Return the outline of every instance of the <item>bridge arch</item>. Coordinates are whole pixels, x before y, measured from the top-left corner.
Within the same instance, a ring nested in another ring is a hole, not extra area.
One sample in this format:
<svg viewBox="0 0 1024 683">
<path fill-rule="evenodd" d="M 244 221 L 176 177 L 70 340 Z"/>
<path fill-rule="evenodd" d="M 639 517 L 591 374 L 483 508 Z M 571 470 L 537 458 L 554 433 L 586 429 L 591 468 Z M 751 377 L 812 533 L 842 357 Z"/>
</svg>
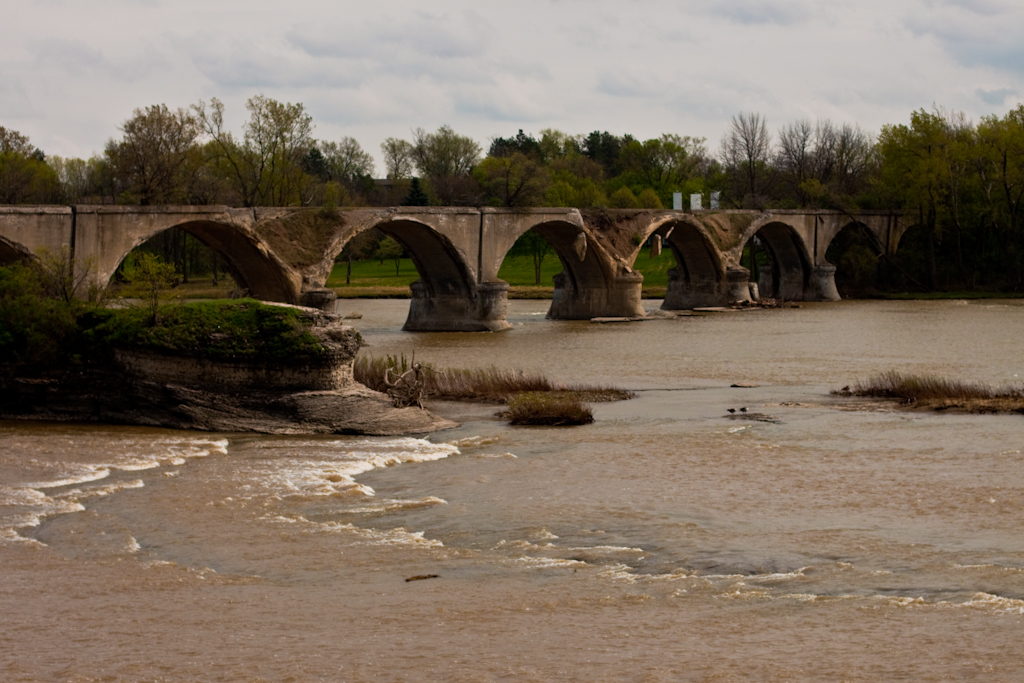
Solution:
<svg viewBox="0 0 1024 683">
<path fill-rule="evenodd" d="M 823 258 L 822 264 L 835 267 L 835 281 L 837 292 L 849 294 L 875 289 L 880 272 L 880 257 L 886 253 L 885 244 L 877 232 L 864 222 L 856 220 L 848 220 L 823 244 L 819 248 Z"/>
<path fill-rule="evenodd" d="M 750 271 L 750 277 L 757 282 L 760 296 L 789 300 L 803 300 L 808 297 L 812 284 L 813 261 L 804 240 L 794 227 L 785 222 L 770 218 L 764 222 L 755 222 L 745 232 L 738 246 L 738 253 L 742 255 L 747 250 L 747 263 L 740 263 Z"/>
<path fill-rule="evenodd" d="M 496 254 L 495 273 L 503 262 L 515 241 L 531 230 L 535 232 L 551 246 L 562 266 L 562 271 L 554 276 L 554 289 L 552 302 L 547 314 L 548 319 L 576 320 L 604 316 L 642 316 L 644 311 L 640 302 L 640 285 L 642 278 L 622 258 L 615 259 L 583 224 L 578 212 L 567 213 L 562 217 L 538 216 L 518 221 L 517 227 L 506 235 L 506 245 Z"/>
<path fill-rule="evenodd" d="M 671 249 L 677 265 L 668 271 L 669 279 L 665 298 L 662 305 L 664 310 L 679 310 L 705 306 L 719 306 L 728 303 L 729 297 L 727 278 L 727 264 L 716 247 L 705 227 L 683 217 L 667 217 L 653 223 L 639 235 L 641 246 L 653 235 L 661 236 L 665 247 Z"/>
<path fill-rule="evenodd" d="M 376 229 L 391 237 L 401 245 L 412 260 L 420 279 L 411 284 L 411 298 L 409 314 L 403 329 L 410 331 L 494 331 L 510 327 L 504 319 L 504 296 L 494 297 L 487 288 L 476 284 L 476 276 L 466 259 L 466 254 L 446 235 L 427 222 L 412 215 L 384 215 L 355 225 L 331 245 L 328 254 L 330 264 L 353 237 L 368 230 Z M 499 292 L 503 296 L 507 286 Z"/>
<path fill-rule="evenodd" d="M 172 229 L 178 228 L 191 235 L 216 252 L 239 286 L 247 290 L 250 296 L 263 300 L 294 304 L 298 303 L 298 289 L 281 263 L 271 255 L 268 248 L 251 235 L 231 224 L 207 219 L 198 219 L 159 226 L 136 236 L 131 246 L 120 253 L 107 273 L 105 278 L 107 287 L 112 282 L 114 274 L 131 252 L 155 237 Z"/>
</svg>

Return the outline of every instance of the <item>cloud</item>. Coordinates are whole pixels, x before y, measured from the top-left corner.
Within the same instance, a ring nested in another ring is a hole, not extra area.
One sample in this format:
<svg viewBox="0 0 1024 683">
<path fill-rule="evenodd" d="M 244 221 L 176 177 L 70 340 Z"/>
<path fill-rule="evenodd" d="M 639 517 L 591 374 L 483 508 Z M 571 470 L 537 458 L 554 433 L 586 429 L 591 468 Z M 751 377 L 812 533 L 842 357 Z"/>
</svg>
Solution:
<svg viewBox="0 0 1024 683">
<path fill-rule="evenodd" d="M 64 156 L 99 149 L 133 108 L 164 101 L 172 108 L 215 96 L 225 102 L 228 128 L 237 131 L 246 117 L 244 101 L 259 92 L 280 101 L 304 103 L 317 124 L 316 135 L 331 139 L 353 134 L 369 150 L 387 136 L 408 137 L 410 128 L 450 125 L 460 133 L 481 136 L 550 127 L 576 133 L 599 129 L 650 137 L 667 132 L 708 137 L 714 144 L 737 111 L 759 111 L 774 128 L 796 118 L 828 117 L 872 128 L 905 119 L 909 111 L 937 103 L 978 117 L 1024 93 L 1024 7 L 1016 0 L 719 0 L 634 0 L 533 0 L 516 8 L 467 0 L 426 3 L 416 0 L 383 0 L 375 5 L 317 0 L 222 0 L 113 0 L 15 2 L 0 26 L 0 123 L 23 129 L 47 152 Z"/>
<path fill-rule="evenodd" d="M 903 24 L 915 36 L 932 38 L 959 63 L 969 67 L 984 66 L 1007 72 L 1024 73 L 1024 9 L 992 2 L 977 2 L 966 0 L 953 0 L 934 4 L 925 11 L 917 12 L 906 17 Z"/>
<path fill-rule="evenodd" d="M 119 46 L 120 54 L 111 54 L 82 40 L 57 39 L 48 41 L 36 40 L 31 45 L 36 68 L 52 72 L 57 71 L 79 78 L 86 77 L 107 77 L 122 81 L 134 82 L 151 76 L 154 72 L 168 67 L 169 63 L 158 48 L 151 43 L 144 48 L 127 45 Z"/>
<path fill-rule="evenodd" d="M 1002 106 L 1009 97 L 1018 95 L 1018 91 L 1014 89 L 1003 88 L 991 90 L 985 90 L 980 88 L 975 91 L 978 97 L 987 104 L 995 106 Z"/>
<path fill-rule="evenodd" d="M 723 18 L 735 24 L 748 25 L 768 25 L 793 26 L 805 23 L 816 14 L 813 7 L 805 3 L 780 0 L 726 0 L 714 3 L 707 10 L 709 14 Z"/>
</svg>

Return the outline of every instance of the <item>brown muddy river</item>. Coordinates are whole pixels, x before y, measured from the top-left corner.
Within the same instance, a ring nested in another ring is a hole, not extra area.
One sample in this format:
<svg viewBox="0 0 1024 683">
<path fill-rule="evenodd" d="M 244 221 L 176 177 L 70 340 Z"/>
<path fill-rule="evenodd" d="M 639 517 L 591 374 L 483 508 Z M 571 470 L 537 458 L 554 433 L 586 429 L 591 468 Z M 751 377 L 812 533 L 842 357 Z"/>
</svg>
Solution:
<svg viewBox="0 0 1024 683">
<path fill-rule="evenodd" d="M 420 438 L 276 437 L 0 421 L 0 681 L 639 681 L 974 681 L 1020 683 L 1024 676 L 1024 415 L 965 415 L 858 409 L 859 403 L 830 397 L 827 391 L 891 368 L 1001 384 L 1024 381 L 1024 301 L 846 302 L 628 324 L 546 321 L 546 302 L 511 302 L 511 331 L 498 334 L 401 334 L 406 301 L 357 301 L 340 303 L 340 311 L 359 310 L 368 354 L 402 353 L 443 366 L 501 365 L 541 371 L 558 380 L 601 383 L 639 390 L 636 400 L 595 406 L 595 424 L 576 428 L 511 428 L 493 418 L 494 406 L 436 404 L 434 410 L 463 424 L 457 429 Z"/>
</svg>

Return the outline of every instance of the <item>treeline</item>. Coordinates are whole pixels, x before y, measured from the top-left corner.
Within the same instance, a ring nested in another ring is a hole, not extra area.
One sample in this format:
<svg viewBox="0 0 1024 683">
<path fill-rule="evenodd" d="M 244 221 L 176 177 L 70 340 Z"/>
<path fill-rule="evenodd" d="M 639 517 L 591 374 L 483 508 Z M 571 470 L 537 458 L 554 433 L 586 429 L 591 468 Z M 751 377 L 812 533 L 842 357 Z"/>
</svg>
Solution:
<svg viewBox="0 0 1024 683">
<path fill-rule="evenodd" d="M 901 244 L 902 262 L 884 265 L 866 236 L 841 239 L 855 256 L 859 287 L 920 288 L 1022 287 L 1024 240 L 1024 106 L 973 123 L 959 113 L 915 111 L 907 124 L 885 125 L 876 137 L 851 124 L 802 120 L 786 124 L 773 134 L 760 114 L 737 114 L 714 152 L 704 139 L 668 133 L 648 140 L 598 131 L 578 136 L 551 129 L 496 138 L 486 148 L 446 126 L 432 132 L 416 129 L 409 140 L 389 137 L 380 147 L 384 179 L 375 179 L 376 160 L 351 136 L 328 142 L 314 138 L 312 119 L 302 104 L 282 103 L 261 95 L 246 102 L 249 118 L 238 135 L 224 128 L 224 105 L 216 99 L 175 111 L 161 104 L 137 110 L 118 129 L 120 134 L 89 160 L 46 156 L 22 134 L 0 127 L 0 203 L 228 204 L 238 206 L 353 206 L 430 205 L 557 206 L 587 208 L 659 208 L 671 206 L 673 193 L 704 195 L 718 191 L 722 208 L 765 209 L 901 210 L 916 225 Z M 192 247 L 182 235 L 174 248 L 186 255 Z"/>
</svg>

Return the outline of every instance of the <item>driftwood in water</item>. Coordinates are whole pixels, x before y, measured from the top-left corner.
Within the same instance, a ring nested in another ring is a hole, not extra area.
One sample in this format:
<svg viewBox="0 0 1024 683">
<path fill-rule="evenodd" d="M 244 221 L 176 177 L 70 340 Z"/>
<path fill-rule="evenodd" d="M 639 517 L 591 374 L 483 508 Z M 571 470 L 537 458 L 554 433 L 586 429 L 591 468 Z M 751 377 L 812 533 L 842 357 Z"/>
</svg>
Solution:
<svg viewBox="0 0 1024 683">
<path fill-rule="evenodd" d="M 392 382 L 390 374 L 391 368 L 385 369 L 384 382 L 387 394 L 391 397 L 395 407 L 410 407 L 414 405 L 423 408 L 422 400 L 424 395 L 424 375 L 420 363 L 414 363 L 411 369 L 401 374 Z"/>
</svg>

